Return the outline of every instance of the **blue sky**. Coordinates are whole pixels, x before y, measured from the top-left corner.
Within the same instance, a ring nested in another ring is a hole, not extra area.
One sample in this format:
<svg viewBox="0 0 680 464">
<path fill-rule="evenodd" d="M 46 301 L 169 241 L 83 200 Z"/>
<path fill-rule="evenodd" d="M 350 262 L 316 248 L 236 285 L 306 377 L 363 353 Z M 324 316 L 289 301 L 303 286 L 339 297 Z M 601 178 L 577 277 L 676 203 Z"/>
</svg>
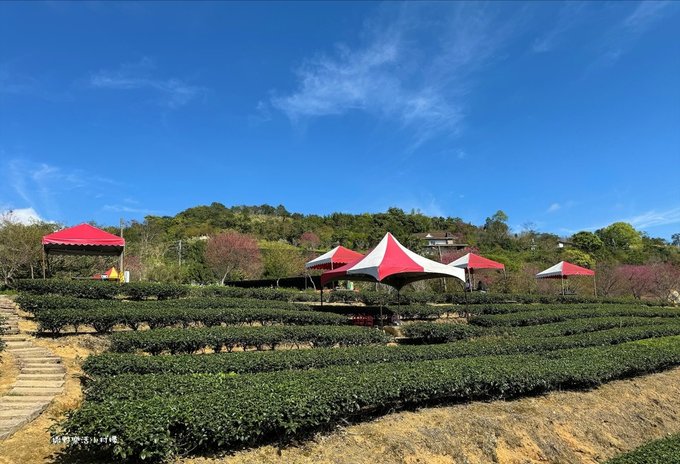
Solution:
<svg viewBox="0 0 680 464">
<path fill-rule="evenodd" d="M 457 216 L 477 225 L 501 208 L 516 232 L 531 222 L 538 230 L 566 235 L 624 220 L 653 236 L 668 237 L 680 229 L 680 4 L 672 2 L 492 3 L 225 3 L 129 3 L 0 2 L 0 209 L 70 224 L 91 220 L 110 225 L 149 214 L 170 215 L 199 204 L 284 204 L 289 210 L 303 213 L 376 212 L 394 206 L 435 215 Z"/>
</svg>

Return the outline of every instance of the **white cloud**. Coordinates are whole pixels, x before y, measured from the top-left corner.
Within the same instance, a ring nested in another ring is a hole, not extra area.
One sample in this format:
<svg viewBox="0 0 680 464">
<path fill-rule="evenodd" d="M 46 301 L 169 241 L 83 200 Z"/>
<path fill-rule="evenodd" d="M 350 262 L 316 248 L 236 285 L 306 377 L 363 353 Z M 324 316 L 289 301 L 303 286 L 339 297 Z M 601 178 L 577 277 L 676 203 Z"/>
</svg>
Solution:
<svg viewBox="0 0 680 464">
<path fill-rule="evenodd" d="M 623 222 L 628 222 L 636 228 L 644 229 L 653 227 L 680 223 L 680 207 L 677 207 L 662 211 L 651 210 L 627 219 Z"/>
<path fill-rule="evenodd" d="M 120 212 L 124 213 L 141 214 L 150 215 L 155 214 L 159 214 L 159 212 L 154 210 L 143 208 L 133 207 L 125 205 L 115 204 L 108 204 L 103 206 L 102 210 L 113 212 Z"/>
<path fill-rule="evenodd" d="M 562 4 L 557 20 L 553 27 L 544 34 L 536 39 L 532 44 L 532 51 L 535 53 L 544 53 L 550 51 L 562 40 L 566 32 L 576 26 L 581 17 L 581 13 L 583 9 L 588 4 L 585 2 L 567 2 Z"/>
<path fill-rule="evenodd" d="M 1 164 L 2 172 L 6 172 L 4 195 L 20 200 L 11 203 L 22 203 L 28 205 L 27 209 L 45 212 L 49 217 L 56 218 L 62 217 L 59 202 L 60 197 L 65 194 L 74 195 L 87 195 L 94 196 L 102 187 L 121 186 L 121 184 L 113 180 L 78 169 L 71 170 L 45 163 L 37 163 L 21 158 L 13 158 Z M 5 151 L 0 154 L 6 155 Z"/>
<path fill-rule="evenodd" d="M 207 89 L 203 87 L 191 85 L 178 78 L 158 78 L 153 76 L 155 66 L 151 60 L 146 57 L 136 63 L 127 63 L 122 65 L 116 70 L 102 70 L 92 75 L 89 81 L 92 87 L 97 88 L 119 90 L 130 90 L 151 89 L 161 95 L 161 104 L 170 108 L 176 108 L 186 105 L 195 99 L 206 95 Z"/>
<path fill-rule="evenodd" d="M 563 207 L 558 203 L 552 203 L 547 210 L 548 213 L 552 213 L 557 211 L 561 209 Z"/>
<path fill-rule="evenodd" d="M 670 1 L 660 1 L 646 0 L 640 2 L 635 9 L 623 22 L 624 27 L 632 30 L 639 31 L 646 29 L 655 21 L 663 17 L 663 13 L 674 3 Z"/>
<path fill-rule="evenodd" d="M 472 86 L 472 74 L 492 59 L 493 55 L 502 45 L 512 22 L 510 17 L 497 24 L 484 8 L 473 4 L 411 5 L 403 3 L 398 17 L 372 24 L 365 35 L 369 36 L 362 45 L 354 47 L 338 46 L 334 53 L 321 54 L 307 59 L 297 70 L 297 89 L 289 93 L 272 97 L 271 105 L 280 110 L 295 124 L 314 118 L 341 115 L 357 111 L 367 113 L 377 118 L 396 122 L 412 133 L 414 148 L 437 134 L 454 135 L 460 131 L 464 115 L 465 98 Z"/>
<path fill-rule="evenodd" d="M 0 217 L 9 221 L 21 224 L 28 225 L 40 222 L 46 222 L 31 206 L 27 208 L 7 209 L 1 212 L 0 213 Z"/>
</svg>

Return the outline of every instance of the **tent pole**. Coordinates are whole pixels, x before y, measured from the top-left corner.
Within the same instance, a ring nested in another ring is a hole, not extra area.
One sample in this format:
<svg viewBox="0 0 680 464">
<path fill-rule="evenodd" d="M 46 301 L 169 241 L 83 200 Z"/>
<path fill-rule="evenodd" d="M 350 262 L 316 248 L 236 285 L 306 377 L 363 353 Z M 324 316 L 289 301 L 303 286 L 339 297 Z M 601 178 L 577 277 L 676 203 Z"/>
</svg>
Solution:
<svg viewBox="0 0 680 464">
<path fill-rule="evenodd" d="M 42 248 L 42 268 L 43 280 L 47 279 L 46 278 L 46 255 L 44 245 Z"/>
<path fill-rule="evenodd" d="M 564 275 L 561 276 L 562 292 L 563 297 L 565 294 L 564 279 Z"/>
<path fill-rule="evenodd" d="M 593 278 L 594 294 L 595 298 L 597 298 L 597 294 L 596 279 L 594 274 L 593 273 Z"/>
<path fill-rule="evenodd" d="M 323 283 L 320 287 L 320 306 L 323 307 Z"/>
</svg>

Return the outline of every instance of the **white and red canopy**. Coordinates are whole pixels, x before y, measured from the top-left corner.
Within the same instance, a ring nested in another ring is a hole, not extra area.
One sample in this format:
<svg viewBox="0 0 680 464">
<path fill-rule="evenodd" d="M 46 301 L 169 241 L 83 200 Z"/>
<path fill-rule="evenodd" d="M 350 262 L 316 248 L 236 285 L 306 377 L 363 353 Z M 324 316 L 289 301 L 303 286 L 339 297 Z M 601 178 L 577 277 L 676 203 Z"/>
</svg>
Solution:
<svg viewBox="0 0 680 464">
<path fill-rule="evenodd" d="M 589 269 L 575 265 L 565 261 L 562 261 L 557 264 L 543 271 L 536 274 L 536 278 L 566 278 L 569 276 L 594 276 L 595 272 Z"/>
<path fill-rule="evenodd" d="M 349 249 L 342 246 L 338 246 L 326 253 L 304 264 L 306 269 L 336 269 L 346 264 L 354 262 L 363 257 L 364 255 Z"/>
<path fill-rule="evenodd" d="M 447 265 L 463 269 L 505 269 L 504 264 L 486 258 L 473 253 L 469 253 L 448 264 Z"/>
<path fill-rule="evenodd" d="M 387 233 L 378 245 L 369 253 L 365 257 L 334 270 L 324 272 L 321 276 L 321 284 L 339 280 L 351 280 L 379 282 L 401 289 L 406 284 L 420 280 L 441 277 L 454 277 L 464 281 L 465 275 L 462 269 L 449 266 L 424 258 L 401 245 L 391 234 Z"/>
</svg>

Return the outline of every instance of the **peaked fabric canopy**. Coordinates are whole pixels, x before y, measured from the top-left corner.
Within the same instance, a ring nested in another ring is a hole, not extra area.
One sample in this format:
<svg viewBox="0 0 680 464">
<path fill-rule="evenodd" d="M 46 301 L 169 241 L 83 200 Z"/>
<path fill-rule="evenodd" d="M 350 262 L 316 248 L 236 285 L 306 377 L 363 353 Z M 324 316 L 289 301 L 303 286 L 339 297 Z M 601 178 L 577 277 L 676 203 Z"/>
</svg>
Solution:
<svg viewBox="0 0 680 464">
<path fill-rule="evenodd" d="M 447 277 L 454 277 L 464 281 L 465 275 L 463 270 L 436 262 L 423 257 L 404 247 L 393 237 L 391 233 L 387 233 L 375 249 L 362 258 L 337 269 L 325 272 L 321 276 L 321 284 L 339 280 L 352 280 L 376 282 L 381 282 L 399 289 L 409 283 L 430 278 Z"/>
<path fill-rule="evenodd" d="M 364 255 L 349 249 L 342 246 L 338 246 L 326 253 L 306 263 L 305 268 L 308 269 L 335 269 L 347 264 L 354 262 L 363 257 Z"/>
<path fill-rule="evenodd" d="M 463 269 L 505 269 L 504 264 L 483 257 L 473 253 L 469 253 L 448 264 L 450 266 L 451 266 Z"/>
<path fill-rule="evenodd" d="M 569 276 L 594 276 L 595 272 L 589 269 L 575 265 L 565 261 L 562 261 L 557 264 L 543 271 L 536 274 L 536 278 L 566 278 Z"/>
<path fill-rule="evenodd" d="M 88 224 L 80 224 L 80 225 L 64 229 L 54 233 L 46 235 L 42 238 L 42 242 L 45 252 L 49 254 L 95 255 L 114 256 L 120 255 L 123 251 L 125 244 L 125 240 L 121 237 L 109 233 Z"/>
</svg>

